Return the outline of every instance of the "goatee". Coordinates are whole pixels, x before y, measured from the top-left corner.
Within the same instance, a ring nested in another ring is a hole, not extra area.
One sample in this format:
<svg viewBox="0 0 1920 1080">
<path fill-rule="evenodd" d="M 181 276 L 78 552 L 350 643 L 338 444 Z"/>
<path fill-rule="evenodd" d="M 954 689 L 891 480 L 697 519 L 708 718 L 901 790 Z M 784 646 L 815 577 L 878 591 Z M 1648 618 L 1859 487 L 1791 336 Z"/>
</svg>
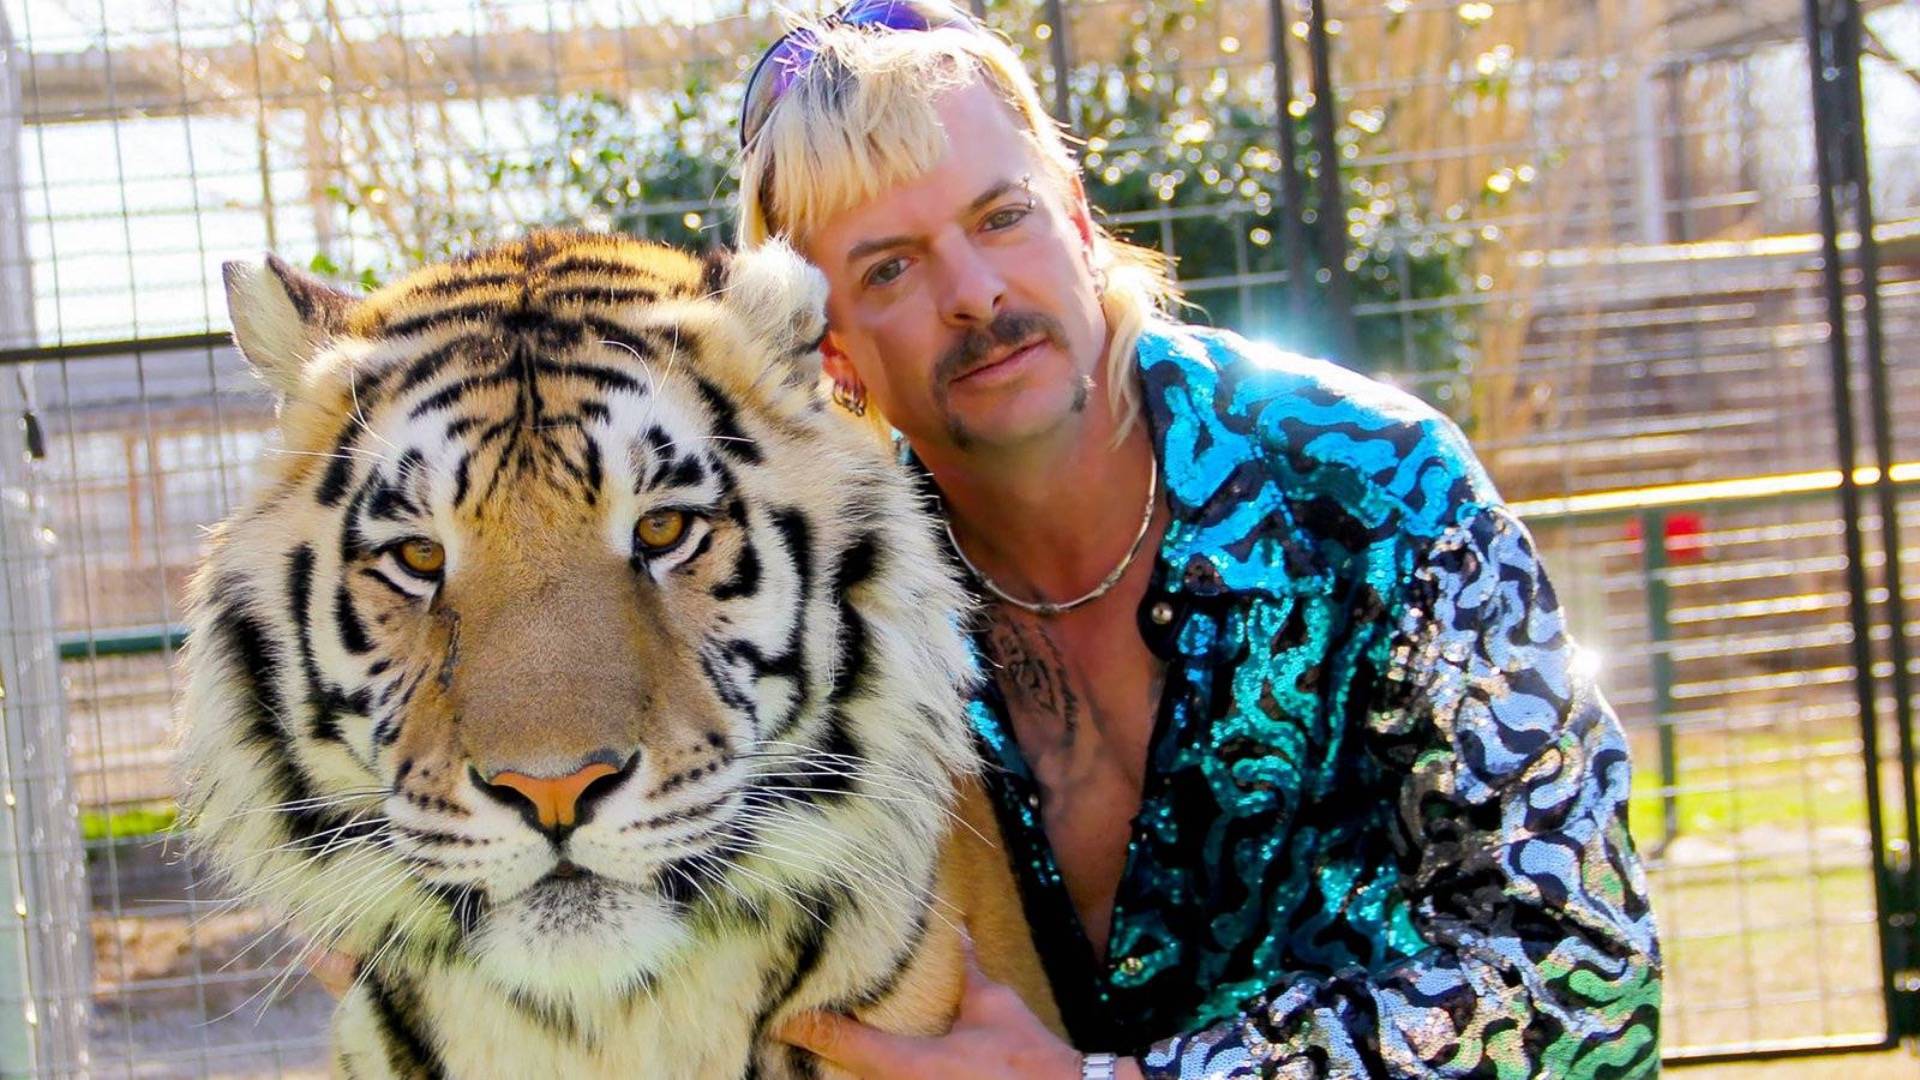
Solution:
<svg viewBox="0 0 1920 1080">
<path fill-rule="evenodd" d="M 937 362 L 932 374 L 936 403 L 947 422 L 949 435 L 956 449 L 967 450 L 976 440 L 949 407 L 948 386 L 959 373 L 976 365 L 996 348 L 1012 346 L 1038 338 L 1062 350 L 1066 348 L 1065 331 L 1058 320 L 1039 312 L 1009 311 L 996 316 L 989 324 L 969 329 Z M 1076 389 L 1072 406 L 1076 413 L 1085 410 L 1091 386 L 1091 378 L 1084 378 Z"/>
</svg>

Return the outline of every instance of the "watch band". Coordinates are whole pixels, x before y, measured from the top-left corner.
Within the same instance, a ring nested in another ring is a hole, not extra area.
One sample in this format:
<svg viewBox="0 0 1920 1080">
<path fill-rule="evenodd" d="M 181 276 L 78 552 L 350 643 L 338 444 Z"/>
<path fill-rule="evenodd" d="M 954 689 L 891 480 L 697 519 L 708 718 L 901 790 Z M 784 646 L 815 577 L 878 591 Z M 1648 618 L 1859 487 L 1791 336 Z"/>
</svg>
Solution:
<svg viewBox="0 0 1920 1080">
<path fill-rule="evenodd" d="M 1090 1053 L 1083 1056 L 1081 1072 L 1081 1080 L 1115 1080 L 1117 1057 L 1111 1053 Z"/>
</svg>

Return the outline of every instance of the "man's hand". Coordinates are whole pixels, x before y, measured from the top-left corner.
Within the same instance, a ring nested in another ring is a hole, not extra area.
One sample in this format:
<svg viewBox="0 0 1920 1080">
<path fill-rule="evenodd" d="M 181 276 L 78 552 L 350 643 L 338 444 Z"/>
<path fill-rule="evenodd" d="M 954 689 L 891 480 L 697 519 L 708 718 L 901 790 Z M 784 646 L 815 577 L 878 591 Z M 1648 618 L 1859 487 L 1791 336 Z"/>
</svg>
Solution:
<svg viewBox="0 0 1920 1080">
<path fill-rule="evenodd" d="M 307 951 L 303 958 L 312 976 L 336 999 L 343 997 L 352 986 L 356 973 L 356 959 L 349 954 L 325 949 Z"/>
<path fill-rule="evenodd" d="M 801 1047 L 864 1080 L 1080 1080 L 1082 1055 L 1050 1032 L 1012 990 L 985 977 L 967 949 L 966 982 L 956 1020 L 950 1033 L 932 1038 L 892 1035 L 836 1013 L 807 1013 L 796 1016 L 772 1033 L 778 1039 Z M 1121 1063 L 1119 1077 L 1139 1077 L 1137 1066 L 1130 1061 Z"/>
</svg>

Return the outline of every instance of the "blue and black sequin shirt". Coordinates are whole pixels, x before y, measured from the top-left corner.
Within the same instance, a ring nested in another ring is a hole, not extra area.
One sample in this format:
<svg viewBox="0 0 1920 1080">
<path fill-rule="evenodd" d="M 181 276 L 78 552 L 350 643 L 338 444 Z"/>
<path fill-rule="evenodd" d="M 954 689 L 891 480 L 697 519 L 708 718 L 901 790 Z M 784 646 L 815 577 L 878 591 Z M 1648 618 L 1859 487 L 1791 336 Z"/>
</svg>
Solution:
<svg viewBox="0 0 1920 1080">
<path fill-rule="evenodd" d="M 1042 829 L 1037 790 L 990 679 L 971 710 L 1036 941 L 1076 1045 L 1139 1056 L 1149 1077 L 1619 1077 L 1658 1071 L 1659 955 L 1645 882 L 1625 825 L 1630 768 L 1619 725 L 1582 666 L 1526 530 L 1504 507 L 1455 426 L 1414 398 L 1336 367 L 1252 344 L 1228 333 L 1155 323 L 1138 346 L 1144 397 L 1172 511 L 1139 627 L 1169 668 L 1105 958 L 1097 958 L 1071 904 Z"/>
</svg>

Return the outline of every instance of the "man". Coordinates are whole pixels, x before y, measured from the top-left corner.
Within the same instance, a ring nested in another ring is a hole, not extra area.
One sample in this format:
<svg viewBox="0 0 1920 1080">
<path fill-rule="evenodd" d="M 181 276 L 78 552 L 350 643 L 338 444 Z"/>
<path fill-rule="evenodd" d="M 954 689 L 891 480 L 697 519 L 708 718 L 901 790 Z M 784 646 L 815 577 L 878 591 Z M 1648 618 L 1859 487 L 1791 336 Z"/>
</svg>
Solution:
<svg viewBox="0 0 1920 1080">
<path fill-rule="evenodd" d="M 991 678 L 972 709 L 1024 902 L 1075 1048 L 1056 1039 L 1005 989 L 974 977 L 951 1035 L 910 1040 L 827 1015 L 791 1025 L 781 1036 L 863 1077 L 1617 1076 L 1656 1071 L 1660 962 L 1644 881 L 1624 824 L 1629 772 L 1620 728 L 1579 663 L 1525 528 L 1505 509 L 1453 425 L 1409 397 L 1335 368 L 1164 319 L 1155 309 L 1170 293 L 1162 263 L 1093 223 L 1072 157 L 1008 45 L 939 0 L 860 0 L 782 39 L 754 72 L 743 118 L 742 241 L 786 237 L 830 279 L 826 366 L 841 404 L 897 432 L 942 501 L 952 543 L 984 600 L 977 640 Z"/>
</svg>

